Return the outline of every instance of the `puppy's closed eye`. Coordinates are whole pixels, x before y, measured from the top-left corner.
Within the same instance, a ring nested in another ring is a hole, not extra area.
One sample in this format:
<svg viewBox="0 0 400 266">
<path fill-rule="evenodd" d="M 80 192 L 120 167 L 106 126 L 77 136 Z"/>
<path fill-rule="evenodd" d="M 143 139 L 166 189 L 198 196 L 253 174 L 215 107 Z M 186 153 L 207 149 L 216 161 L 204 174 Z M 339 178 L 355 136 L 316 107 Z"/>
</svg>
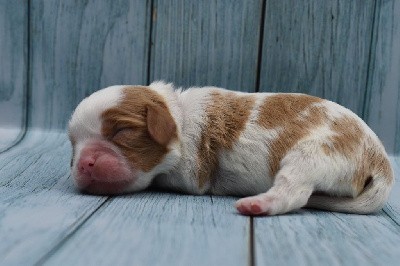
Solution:
<svg viewBox="0 0 400 266">
<path fill-rule="evenodd" d="M 124 127 L 116 130 L 112 136 L 110 137 L 110 141 L 111 141 L 117 144 L 120 143 L 126 144 L 130 140 L 136 139 L 136 138 L 140 136 L 141 133 L 140 130 L 134 128 L 128 127 Z"/>
<path fill-rule="evenodd" d="M 110 140 L 114 140 L 112 139 L 117 138 L 133 132 L 134 130 L 133 128 L 127 127 L 120 127 L 122 128 L 117 128 L 110 137 Z"/>
</svg>

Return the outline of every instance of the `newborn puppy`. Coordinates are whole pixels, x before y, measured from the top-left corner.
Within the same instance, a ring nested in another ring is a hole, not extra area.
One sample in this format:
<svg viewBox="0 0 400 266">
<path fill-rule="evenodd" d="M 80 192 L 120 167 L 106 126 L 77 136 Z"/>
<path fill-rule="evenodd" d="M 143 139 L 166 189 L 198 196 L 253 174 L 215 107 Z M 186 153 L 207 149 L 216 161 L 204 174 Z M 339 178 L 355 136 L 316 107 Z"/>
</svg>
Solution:
<svg viewBox="0 0 400 266">
<path fill-rule="evenodd" d="M 393 184 L 393 173 L 385 150 L 378 138 L 362 120 L 349 110 L 332 102 L 303 94 L 277 93 L 246 93 L 230 91 L 214 87 L 190 88 L 184 91 L 174 89 L 172 85 L 154 81 L 150 86 L 112 86 L 96 92 L 82 101 L 75 110 L 69 122 L 69 135 L 73 148 L 71 167 L 74 180 L 79 189 L 93 194 L 117 194 L 143 190 L 151 184 L 163 188 L 194 194 L 232 195 L 245 197 L 237 201 L 236 207 L 240 213 L 248 215 L 273 215 L 285 213 L 305 206 L 333 211 L 357 213 L 369 213 L 379 210 L 385 202 Z"/>
</svg>

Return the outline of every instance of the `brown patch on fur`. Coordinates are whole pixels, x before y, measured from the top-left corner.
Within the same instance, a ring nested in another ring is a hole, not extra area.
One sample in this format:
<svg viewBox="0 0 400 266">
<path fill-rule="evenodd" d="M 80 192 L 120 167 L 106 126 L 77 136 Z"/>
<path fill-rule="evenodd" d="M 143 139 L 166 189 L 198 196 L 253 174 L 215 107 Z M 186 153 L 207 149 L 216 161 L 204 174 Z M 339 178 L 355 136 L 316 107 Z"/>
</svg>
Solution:
<svg viewBox="0 0 400 266">
<path fill-rule="evenodd" d="M 352 178 L 352 186 L 357 196 L 374 180 L 371 179 L 377 174 L 384 178 L 388 178 L 388 184 L 392 181 L 393 177 L 390 165 L 386 155 L 376 142 L 376 141 L 366 134 L 360 123 L 355 117 L 345 116 L 342 118 L 332 121 L 331 128 L 335 135 L 330 138 L 330 142 L 329 149 L 323 149 L 327 155 L 331 155 L 333 153 L 338 153 L 350 160 L 355 162 L 356 168 Z"/>
<path fill-rule="evenodd" d="M 354 118 L 349 116 L 345 116 L 342 118 L 333 120 L 330 126 L 335 135 L 330 137 L 330 141 L 329 149 L 324 150 L 327 155 L 329 155 L 333 152 L 338 152 L 348 158 L 354 157 L 358 149 L 365 134 L 359 122 Z"/>
<path fill-rule="evenodd" d="M 332 121 L 330 127 L 335 135 L 329 138 L 330 142 L 329 145 L 329 149 L 324 149 L 325 155 L 333 155 L 334 153 L 338 153 L 343 156 L 349 160 L 354 161 L 357 167 L 352 179 L 352 186 L 354 190 L 357 195 L 363 191 L 367 180 L 371 177 L 371 172 L 365 172 L 363 169 L 365 165 L 371 163 L 367 161 L 363 162 L 356 159 L 357 155 L 361 152 L 363 138 L 365 138 L 365 134 L 359 123 L 355 118 L 349 116 L 345 116 L 341 118 Z"/>
<path fill-rule="evenodd" d="M 376 139 L 371 138 L 365 131 L 357 118 L 347 115 L 340 118 L 333 119 L 329 118 L 324 107 L 312 105 L 324 100 L 315 97 L 304 95 L 292 95 L 279 94 L 267 97 L 264 103 L 261 107 L 258 119 L 258 123 L 266 129 L 278 129 L 278 138 L 274 140 L 270 143 L 270 164 L 269 166 L 271 175 L 276 175 L 280 167 L 280 163 L 289 150 L 302 139 L 313 132 L 316 127 L 325 124 L 329 126 L 334 135 L 326 138 L 325 142 L 321 143 L 321 149 L 324 154 L 328 156 L 338 155 L 343 156 L 355 166 L 355 171 L 348 173 L 351 178 L 351 183 L 355 196 L 359 194 L 368 186 L 373 183 L 373 178 L 377 177 L 382 178 L 386 178 L 389 185 L 393 182 L 393 174 L 386 154 L 379 144 Z"/>
<path fill-rule="evenodd" d="M 147 105 L 147 127 L 149 132 L 153 139 L 159 143 L 160 145 L 167 146 L 171 140 L 176 136 L 176 125 L 170 113 L 165 111 L 165 108 L 157 105 Z"/>
<path fill-rule="evenodd" d="M 199 187 L 201 188 L 210 180 L 218 166 L 218 153 L 224 149 L 231 149 L 233 145 L 238 139 L 244 128 L 255 102 L 254 96 L 241 96 L 234 93 L 225 93 L 213 92 L 211 95 L 211 100 L 208 104 L 205 111 L 206 113 L 204 129 L 202 130 L 198 153 L 198 177 Z"/>
<path fill-rule="evenodd" d="M 323 123 L 323 121 L 326 117 L 325 108 L 312 105 L 323 101 L 322 99 L 307 95 L 297 94 L 276 94 L 268 97 L 260 108 L 259 116 L 257 123 L 267 129 L 275 129 L 279 130 L 278 137 L 271 142 L 269 147 L 270 153 L 270 161 L 269 168 L 271 176 L 275 176 L 280 167 L 280 162 L 290 149 L 306 136 L 311 133 L 312 129 Z"/>
<path fill-rule="evenodd" d="M 147 87 L 126 87 L 124 91 L 123 101 L 117 106 L 109 109 L 102 114 L 103 121 L 102 126 L 102 135 L 119 147 L 125 157 L 131 162 L 134 167 L 146 172 L 148 172 L 161 162 L 164 157 L 168 152 L 167 144 L 177 136 L 175 123 L 163 98 L 155 92 Z"/>
<path fill-rule="evenodd" d="M 388 186 L 393 182 L 393 173 L 391 168 L 390 163 L 386 155 L 383 151 L 378 145 L 374 143 L 375 141 L 369 137 L 367 137 L 362 147 L 363 151 L 360 159 L 358 160 L 357 165 L 358 166 L 353 176 L 352 185 L 357 194 L 357 195 L 364 191 L 367 186 L 372 182 L 374 178 L 382 178 L 386 179 Z"/>
<path fill-rule="evenodd" d="M 323 143 L 321 146 L 322 149 L 325 154 L 326 155 L 330 155 L 332 153 L 332 149 L 327 143 Z"/>
</svg>

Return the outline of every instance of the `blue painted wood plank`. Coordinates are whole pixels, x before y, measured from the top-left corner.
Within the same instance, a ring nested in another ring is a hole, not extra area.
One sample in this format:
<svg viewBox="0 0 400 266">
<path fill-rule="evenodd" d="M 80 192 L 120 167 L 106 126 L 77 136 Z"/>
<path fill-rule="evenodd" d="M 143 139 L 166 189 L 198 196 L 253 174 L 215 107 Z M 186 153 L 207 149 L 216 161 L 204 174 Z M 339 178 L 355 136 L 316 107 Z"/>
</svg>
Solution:
<svg viewBox="0 0 400 266">
<path fill-rule="evenodd" d="M 28 24 L 27 15 L 28 5 L 27 1 L 21 0 L 12 1 L 0 0 L 0 95 L 0 153 L 14 145 L 21 138 L 25 131 L 26 96 L 27 76 L 27 32 Z"/>
<path fill-rule="evenodd" d="M 368 92 L 364 114 L 364 117 L 367 122 L 382 140 L 389 153 L 400 154 L 400 47 L 400 2 L 393 0 L 386 0 L 384 1 L 376 1 L 377 11 L 376 10 L 375 24 L 372 41 L 371 60 L 369 69 Z"/>
<path fill-rule="evenodd" d="M 228 262 L 232 265 L 244 265 L 249 259 L 248 239 L 249 235 L 249 219 L 237 214 L 233 206 L 235 199 L 220 197 L 201 197 L 158 193 L 152 194 L 147 193 L 115 198 L 97 210 L 107 198 L 77 194 L 73 187 L 68 165 L 70 154 L 70 147 L 65 134 L 37 132 L 31 129 L 25 139 L 14 149 L 0 155 L 0 234 L 5 241 L 0 241 L 0 265 L 22 265 L 47 262 L 52 264 L 67 256 L 69 262 L 81 265 L 94 262 L 102 265 L 112 261 L 116 264 L 130 262 L 133 258 L 144 265 L 153 264 L 166 265 L 170 263 L 174 265 L 199 265 L 204 263 L 221 264 Z M 235 254 L 217 252 L 222 245 Z M 87 239 L 88 234 L 93 238 Z"/>
<path fill-rule="evenodd" d="M 122 264 L 133 261 L 139 264 L 179 265 L 214 264 L 244 265 L 249 258 L 248 249 L 249 224 L 247 218 L 237 215 L 233 207 L 234 198 L 214 197 L 203 197 L 156 193 L 144 193 L 116 198 L 101 206 L 106 198 L 76 194 L 72 187 L 68 169 L 69 145 L 65 136 L 58 133 L 37 134 L 31 130 L 25 140 L 13 150 L 0 155 L 0 234 L 5 241 L 0 242 L 0 265 L 20 265 L 39 261 L 58 265 L 61 261 L 82 264 Z M 355 263 L 395 265 L 399 257 L 396 247 L 399 236 L 398 226 L 383 213 L 367 216 L 302 211 L 296 214 L 255 219 L 256 259 L 257 264 L 274 263 L 320 265 L 321 261 L 330 264 L 350 264 Z M 221 247 L 231 252 L 221 252 Z"/>
<path fill-rule="evenodd" d="M 150 25 L 150 0 L 82 1 L 63 0 L 49 1 L 34 0 L 31 4 L 32 73 L 32 102 L 30 112 L 31 126 L 42 128 L 51 128 L 64 129 L 73 109 L 84 97 L 103 87 L 118 84 L 142 84 L 146 82 L 147 72 L 149 31 Z"/>
<path fill-rule="evenodd" d="M 254 224 L 256 265 L 398 265 L 400 258 L 400 251 L 397 244 L 400 240 L 399 227 L 383 211 L 375 215 L 359 215 L 321 212 L 302 211 L 297 213 L 268 218 L 256 218 Z"/>
<path fill-rule="evenodd" d="M 233 0 L 191 1 L 183 0 L 154 0 L 152 40 L 150 80 L 162 79 L 183 87 L 196 86 L 218 86 L 234 90 L 247 91 L 254 91 L 256 85 L 258 48 L 260 35 L 260 25 L 262 9 L 262 0 L 253 0 L 249 1 Z"/>
<path fill-rule="evenodd" d="M 374 12 L 374 0 L 349 1 L 345 0 L 324 1 L 314 0 L 301 1 L 291 0 L 271 0 L 266 2 L 266 8 L 260 80 L 260 91 L 302 92 L 333 100 L 356 112 L 358 115 L 362 115 L 367 77 L 372 28 Z"/>
<path fill-rule="evenodd" d="M 393 189 L 390 195 L 388 204 L 385 206 L 384 210 L 388 215 L 390 217 L 399 225 L 400 225 L 400 156 L 396 156 L 398 157 L 392 157 L 391 160 L 395 175 L 396 179 L 396 181 Z"/>
<path fill-rule="evenodd" d="M 67 264 L 74 265 L 246 265 L 249 260 L 249 219 L 237 214 L 233 206 L 235 199 L 224 197 L 196 196 L 157 193 L 140 193 L 132 195 L 112 198 L 87 221 L 60 249 L 56 251 L 44 262 L 53 265 Z"/>
<path fill-rule="evenodd" d="M 71 234 L 105 201 L 106 197 L 97 197 L 78 194 L 74 189 L 70 179 L 68 163 L 70 156 L 70 148 L 65 134 L 55 133 L 45 133 L 29 130 L 26 137 L 16 146 L 11 150 L 0 154 L 0 234 L 1 238 L 0 245 L 0 265 L 33 265 Z"/>
</svg>

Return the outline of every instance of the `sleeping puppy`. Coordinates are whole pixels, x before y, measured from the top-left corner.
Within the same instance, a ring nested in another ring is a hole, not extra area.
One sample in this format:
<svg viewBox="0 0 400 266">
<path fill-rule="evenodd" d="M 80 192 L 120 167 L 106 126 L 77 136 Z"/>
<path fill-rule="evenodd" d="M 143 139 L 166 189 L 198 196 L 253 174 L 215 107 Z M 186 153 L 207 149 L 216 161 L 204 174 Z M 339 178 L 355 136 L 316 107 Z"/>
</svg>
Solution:
<svg viewBox="0 0 400 266">
<path fill-rule="evenodd" d="M 247 215 L 273 215 L 285 213 L 305 206 L 333 211 L 356 213 L 370 213 L 379 210 L 387 199 L 394 181 L 392 169 L 383 146 L 371 129 L 357 116 L 349 110 L 330 101 L 302 94 L 280 93 L 241 93 L 213 87 L 191 88 L 183 91 L 163 82 L 155 82 L 148 86 L 112 86 L 96 92 L 82 101 L 75 110 L 69 122 L 69 135 L 73 148 L 73 157 L 71 163 L 72 174 L 77 187 L 83 191 L 95 194 L 118 194 L 143 190 L 150 185 L 191 194 L 231 195 L 244 197 L 236 202 L 236 207 L 240 213 Z"/>
</svg>

